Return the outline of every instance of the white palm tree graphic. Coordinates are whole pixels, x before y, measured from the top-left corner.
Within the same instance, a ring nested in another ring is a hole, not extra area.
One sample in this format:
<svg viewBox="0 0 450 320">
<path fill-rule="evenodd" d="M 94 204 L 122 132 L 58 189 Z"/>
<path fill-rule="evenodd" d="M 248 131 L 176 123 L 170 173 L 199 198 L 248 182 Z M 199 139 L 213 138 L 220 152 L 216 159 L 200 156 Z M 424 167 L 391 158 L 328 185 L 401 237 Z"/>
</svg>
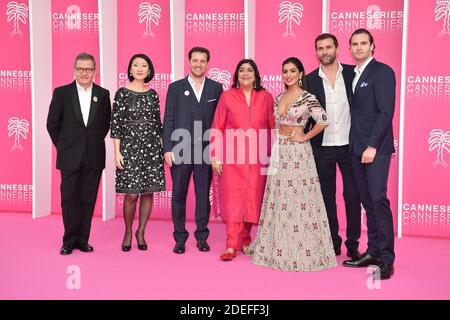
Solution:
<svg viewBox="0 0 450 320">
<path fill-rule="evenodd" d="M 13 36 L 17 34 L 21 36 L 24 34 L 20 31 L 19 25 L 19 21 L 26 25 L 26 19 L 28 16 L 28 8 L 26 4 L 22 3 L 18 4 L 18 3 L 14 1 L 11 1 L 7 3 L 7 13 L 6 11 L 7 19 L 7 23 L 14 19 L 14 28 L 11 34 Z"/>
<path fill-rule="evenodd" d="M 437 149 L 437 158 L 432 167 L 436 167 L 440 165 L 447 167 L 448 165 L 444 159 L 444 150 L 450 153 L 450 131 L 445 132 L 440 129 L 433 129 L 430 133 L 430 138 L 428 139 L 429 147 L 429 151 L 433 151 L 433 150 Z"/>
<path fill-rule="evenodd" d="M 144 23 L 142 22 L 146 21 L 146 31 L 143 35 L 144 38 L 148 36 L 155 38 L 155 34 L 151 31 L 151 27 L 152 21 L 155 25 L 159 25 L 159 20 L 161 17 L 161 7 L 157 4 L 152 4 L 148 2 L 144 2 L 139 5 L 139 14 L 138 12 L 139 19 L 139 23 Z"/>
<path fill-rule="evenodd" d="M 279 4 L 278 16 L 279 14 L 279 23 L 286 22 L 286 30 L 283 34 L 283 38 L 289 37 L 296 38 L 296 34 L 292 30 L 292 22 L 297 23 L 295 24 L 300 25 L 300 20 L 303 14 L 303 7 L 300 3 L 296 2 L 297 3 L 292 3 L 289 1 L 284 1 Z"/>
<path fill-rule="evenodd" d="M 224 90 L 228 90 L 230 86 L 231 82 L 231 76 L 230 72 L 226 70 L 222 70 L 222 71 L 218 68 L 211 68 L 208 74 L 211 79 L 221 83 L 223 86 Z"/>
<path fill-rule="evenodd" d="M 434 12 L 436 13 L 435 20 L 436 21 L 440 20 L 442 17 L 444 21 L 443 25 L 441 33 L 440 31 L 440 36 L 444 35 L 445 34 L 450 34 L 450 0 L 437 0 L 436 3 L 436 7 Z"/>
<path fill-rule="evenodd" d="M 27 135 L 29 131 L 29 122 L 25 119 L 20 119 L 20 120 L 16 117 L 11 117 L 8 121 L 8 137 L 10 137 L 14 135 L 14 145 L 11 147 L 12 151 L 17 150 L 17 149 L 21 151 L 23 150 L 23 148 L 20 143 L 20 139 L 21 137 L 26 140 L 27 139 Z"/>
</svg>

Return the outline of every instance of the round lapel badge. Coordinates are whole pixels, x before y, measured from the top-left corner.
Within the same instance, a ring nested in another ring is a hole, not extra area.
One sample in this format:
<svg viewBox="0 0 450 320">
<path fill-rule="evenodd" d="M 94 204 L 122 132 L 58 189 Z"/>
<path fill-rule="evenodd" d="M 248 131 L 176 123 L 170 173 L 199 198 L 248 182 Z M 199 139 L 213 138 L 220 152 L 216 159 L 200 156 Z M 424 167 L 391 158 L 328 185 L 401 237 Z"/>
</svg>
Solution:
<svg viewBox="0 0 450 320">
<path fill-rule="evenodd" d="M 187 89 L 184 93 L 185 96 L 189 96 L 190 93 Z"/>
<path fill-rule="evenodd" d="M 98 99 L 95 95 L 93 98 L 94 103 L 95 102 L 99 101 L 98 100 Z"/>
</svg>

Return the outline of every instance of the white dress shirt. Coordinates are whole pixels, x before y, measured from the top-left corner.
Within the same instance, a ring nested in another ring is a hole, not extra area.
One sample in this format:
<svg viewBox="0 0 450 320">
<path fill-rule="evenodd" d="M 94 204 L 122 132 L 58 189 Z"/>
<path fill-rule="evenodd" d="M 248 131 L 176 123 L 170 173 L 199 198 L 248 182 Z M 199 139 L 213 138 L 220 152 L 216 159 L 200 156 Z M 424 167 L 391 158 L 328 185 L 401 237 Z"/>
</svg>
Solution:
<svg viewBox="0 0 450 320">
<path fill-rule="evenodd" d="M 84 123 L 87 127 L 87 124 L 89 116 L 91 102 L 92 94 L 92 85 L 86 89 L 85 89 L 77 83 L 76 82 L 80 105 Z"/>
<path fill-rule="evenodd" d="M 205 81 L 205 77 L 203 77 L 203 78 L 200 89 L 197 91 L 194 79 L 193 79 L 190 74 L 188 77 L 188 80 L 196 96 L 198 102 L 200 102 L 201 97 L 204 86 Z"/>
<path fill-rule="evenodd" d="M 364 70 L 373 58 L 374 57 L 370 57 L 361 67 L 356 66 L 354 70 L 355 72 L 355 76 L 352 83 L 352 88 L 354 94 L 356 86 L 356 85 L 359 80 L 360 77 Z"/>
<path fill-rule="evenodd" d="M 349 135 L 351 119 L 350 114 L 350 108 L 347 96 L 344 78 L 342 73 L 343 69 L 342 65 L 339 63 L 339 68 L 336 77 L 334 88 L 330 83 L 321 68 L 319 68 L 319 75 L 322 79 L 326 100 L 326 111 L 329 122 L 329 125 L 325 128 L 323 136 L 322 146 L 340 146 L 349 144 Z"/>
</svg>

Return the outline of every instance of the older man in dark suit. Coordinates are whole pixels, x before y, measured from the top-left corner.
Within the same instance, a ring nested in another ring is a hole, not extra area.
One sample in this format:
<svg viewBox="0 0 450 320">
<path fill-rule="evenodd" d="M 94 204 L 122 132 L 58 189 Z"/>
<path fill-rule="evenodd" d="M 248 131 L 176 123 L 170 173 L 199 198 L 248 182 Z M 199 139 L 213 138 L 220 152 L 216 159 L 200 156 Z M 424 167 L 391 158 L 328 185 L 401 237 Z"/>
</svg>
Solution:
<svg viewBox="0 0 450 320">
<path fill-rule="evenodd" d="M 66 255 L 71 254 L 73 249 L 76 248 L 84 252 L 93 252 L 93 247 L 88 244 L 92 218 L 102 171 L 105 166 L 105 144 L 104 140 L 110 127 L 111 111 L 111 105 L 109 91 L 93 83 L 96 67 L 95 59 L 91 54 L 81 53 L 75 58 L 74 69 L 75 81 L 69 84 L 55 89 L 50 105 L 47 121 L 47 129 L 57 152 L 56 166 L 61 172 L 61 203 L 64 228 L 63 245 L 59 254 Z"/>
<path fill-rule="evenodd" d="M 344 266 L 353 267 L 363 267 L 373 264 L 378 265 L 381 279 L 387 279 L 391 277 L 394 271 L 393 263 L 395 258 L 393 220 L 390 203 L 387 197 L 387 185 L 391 156 L 394 151 L 392 118 L 394 114 L 396 81 L 394 72 L 389 66 L 374 59 L 373 54 L 375 47 L 373 37 L 369 31 L 364 29 L 358 29 L 351 35 L 350 42 L 352 54 L 357 64 L 352 85 L 353 97 L 351 105 L 352 111 L 351 115 L 350 147 L 352 154 L 352 161 L 358 188 L 362 203 L 366 211 L 368 232 L 368 246 L 367 250 L 360 259 L 344 262 Z"/>
<path fill-rule="evenodd" d="M 223 91 L 222 84 L 205 77 L 205 75 L 210 58 L 209 50 L 202 47 L 194 47 L 188 53 L 190 72 L 186 78 L 173 82 L 169 87 L 167 95 L 163 127 L 163 145 L 165 161 L 170 167 L 173 186 L 172 193 L 172 218 L 174 225 L 174 231 L 173 235 L 176 243 L 173 252 L 182 255 L 185 251 L 185 243 L 189 235 L 185 227 L 186 213 L 186 200 L 190 179 L 193 173 L 196 200 L 195 215 L 196 229 L 194 234 L 197 241 L 197 248 L 201 251 L 205 252 L 210 250 L 207 240 L 209 233 L 207 226 L 210 212 L 209 192 L 212 178 L 212 169 L 209 159 L 204 159 L 203 155 L 209 156 L 205 149 L 209 144 L 209 136 L 204 135 L 211 127 L 215 111 L 219 98 Z M 177 140 L 181 140 L 178 145 Z"/>
</svg>

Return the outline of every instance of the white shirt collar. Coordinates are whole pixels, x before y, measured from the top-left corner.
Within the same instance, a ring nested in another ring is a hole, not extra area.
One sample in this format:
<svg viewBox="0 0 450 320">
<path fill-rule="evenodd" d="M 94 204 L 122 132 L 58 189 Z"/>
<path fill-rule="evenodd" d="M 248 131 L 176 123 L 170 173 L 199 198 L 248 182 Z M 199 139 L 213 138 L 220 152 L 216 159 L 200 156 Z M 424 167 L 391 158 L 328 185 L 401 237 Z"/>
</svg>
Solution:
<svg viewBox="0 0 450 320">
<path fill-rule="evenodd" d="M 355 66 L 355 69 L 354 70 L 356 74 L 362 74 L 362 73 L 367 66 L 372 60 L 374 58 L 373 56 L 368 59 L 367 60 L 361 67 Z"/>
<path fill-rule="evenodd" d="M 190 74 L 189 73 L 188 80 L 189 82 L 192 87 L 195 87 L 195 82 L 193 78 L 192 78 Z M 206 79 L 205 75 L 202 80 L 201 88 L 202 86 L 203 88 L 205 81 L 205 77 Z"/>
<path fill-rule="evenodd" d="M 319 68 L 319 77 L 324 78 L 328 80 L 326 75 L 325 74 L 322 69 L 322 63 Z M 341 72 L 342 74 L 343 69 L 342 65 L 338 62 L 338 69 L 337 74 L 338 76 Z"/>
<path fill-rule="evenodd" d="M 93 84 L 92 82 L 91 85 L 86 89 L 80 85 L 79 85 L 77 81 L 74 82 L 76 82 L 77 90 L 79 91 L 86 92 L 90 92 L 92 90 Z"/>
</svg>

